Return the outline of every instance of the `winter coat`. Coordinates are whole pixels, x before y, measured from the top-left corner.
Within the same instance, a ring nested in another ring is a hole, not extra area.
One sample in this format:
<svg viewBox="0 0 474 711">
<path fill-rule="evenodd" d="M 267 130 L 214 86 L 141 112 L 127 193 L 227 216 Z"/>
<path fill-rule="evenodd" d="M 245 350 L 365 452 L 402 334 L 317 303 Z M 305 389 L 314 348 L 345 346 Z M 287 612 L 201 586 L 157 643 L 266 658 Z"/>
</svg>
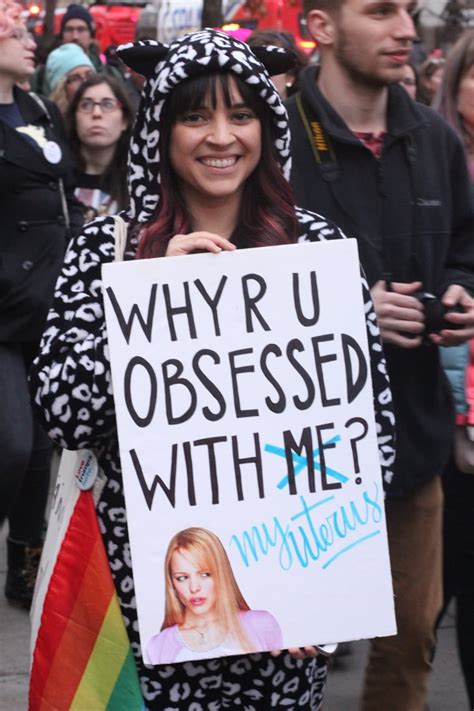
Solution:
<svg viewBox="0 0 474 711">
<path fill-rule="evenodd" d="M 39 339 L 53 295 L 54 285 L 61 267 L 69 235 L 80 230 L 83 220 L 83 208 L 73 195 L 72 164 L 64 137 L 61 118 L 55 106 L 47 101 L 52 125 L 42 107 L 23 90 L 15 88 L 14 96 L 26 124 L 45 129 L 46 139 L 60 145 L 62 157 L 58 163 L 48 162 L 40 148 L 36 148 L 12 127 L 0 120 L 0 210 L 2 217 L 0 237 L 0 342 L 31 342 Z M 60 191 L 60 178 L 64 181 L 71 231 L 67 229 Z"/>
<path fill-rule="evenodd" d="M 467 407 L 465 395 L 465 380 L 466 372 L 469 362 L 469 343 L 467 342 L 456 347 L 444 348 L 440 351 L 441 361 L 451 386 L 453 393 L 456 413 L 462 415 L 467 414 Z"/>
<path fill-rule="evenodd" d="M 319 121 L 335 158 L 326 150 L 321 165 L 317 164 L 294 96 L 287 103 L 292 134 L 293 167 L 291 177 L 296 199 L 302 207 L 319 211 L 339 224 L 346 233 L 357 238 L 361 262 L 371 287 L 379 280 L 387 278 L 400 282 L 423 281 L 423 289 L 440 296 L 450 284 L 460 284 L 470 292 L 474 291 L 474 221 L 463 149 L 456 135 L 435 112 L 412 101 L 401 86 L 389 86 L 388 110 L 388 131 L 379 161 L 350 130 L 321 94 L 316 85 L 316 68 L 310 68 L 301 78 L 302 96 L 310 122 Z M 420 486 L 442 472 L 450 453 L 454 418 L 450 390 L 440 364 L 437 348 L 426 343 L 413 350 L 384 344 L 394 402 L 397 427 L 397 454 L 394 479 L 388 493 L 403 494 Z"/>
</svg>

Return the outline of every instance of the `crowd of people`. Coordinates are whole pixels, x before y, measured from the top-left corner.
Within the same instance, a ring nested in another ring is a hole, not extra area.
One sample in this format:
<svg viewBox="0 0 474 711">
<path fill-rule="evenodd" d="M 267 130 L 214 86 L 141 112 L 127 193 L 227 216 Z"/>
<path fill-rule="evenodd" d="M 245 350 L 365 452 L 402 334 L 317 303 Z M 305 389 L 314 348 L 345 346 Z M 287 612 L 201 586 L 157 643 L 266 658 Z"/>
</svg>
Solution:
<svg viewBox="0 0 474 711">
<path fill-rule="evenodd" d="M 303 0 L 307 26 L 318 47 L 318 60 L 309 62 L 286 31 L 249 32 L 244 41 L 219 30 L 208 30 L 178 39 L 170 47 L 149 39 L 118 49 L 119 60 L 110 65 L 96 48 L 93 19 L 85 6 L 73 4 L 65 12 L 55 47 L 39 64 L 19 6 L 12 0 L 0 0 L 0 200 L 3 210 L 0 262 L 0 439 L 3 467 L 0 484 L 1 523 L 5 523 L 8 556 L 5 595 L 11 603 L 30 607 L 43 540 L 53 447 L 95 450 L 107 479 L 97 512 L 121 609 L 135 658 L 146 710 L 175 710 L 174 689 L 187 683 L 190 701 L 180 701 L 179 711 L 201 711 L 238 706 L 249 709 L 298 708 L 316 711 L 322 707 L 329 660 L 314 647 L 150 667 L 141 658 L 127 528 L 115 522 L 126 519 L 101 285 L 101 265 L 113 260 L 114 215 L 120 212 L 127 225 L 126 260 L 142 259 L 352 237 L 358 240 L 372 373 L 398 634 L 372 640 L 360 704 L 361 711 L 424 711 L 439 622 L 452 599 L 456 601 L 459 654 L 471 709 L 474 705 L 474 661 L 469 644 L 474 625 L 474 479 L 455 456 L 454 437 L 457 428 L 474 428 L 474 33 L 466 30 L 445 56 L 435 51 L 418 67 L 411 61 L 415 32 L 412 0 Z M 177 608 L 167 628 L 184 632 L 184 640 L 204 633 Z M 248 615 L 243 602 L 232 615 L 232 634 L 246 638 L 238 620 Z M 226 646 L 231 631 L 223 626 L 216 631 L 216 649 Z M 433 300 L 442 305 L 443 317 L 436 322 L 427 311 Z M 173 547 L 173 555 L 188 549 L 184 543 Z"/>
</svg>

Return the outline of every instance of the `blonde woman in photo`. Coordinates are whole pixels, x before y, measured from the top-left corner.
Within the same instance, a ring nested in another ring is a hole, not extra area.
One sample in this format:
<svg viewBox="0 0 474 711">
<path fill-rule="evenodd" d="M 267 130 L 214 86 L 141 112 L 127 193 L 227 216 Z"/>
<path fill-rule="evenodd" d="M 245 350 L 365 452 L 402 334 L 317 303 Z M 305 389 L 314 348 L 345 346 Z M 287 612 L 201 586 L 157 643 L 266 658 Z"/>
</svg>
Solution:
<svg viewBox="0 0 474 711">
<path fill-rule="evenodd" d="M 283 645 L 281 630 L 275 618 L 268 612 L 260 610 L 251 610 L 243 596 L 236 581 L 226 552 L 220 540 L 214 533 L 202 528 L 188 528 L 176 534 L 170 542 L 165 559 L 165 614 L 160 633 L 151 638 L 147 648 L 149 658 L 153 664 L 168 663 L 211 657 L 281 649 Z"/>
</svg>

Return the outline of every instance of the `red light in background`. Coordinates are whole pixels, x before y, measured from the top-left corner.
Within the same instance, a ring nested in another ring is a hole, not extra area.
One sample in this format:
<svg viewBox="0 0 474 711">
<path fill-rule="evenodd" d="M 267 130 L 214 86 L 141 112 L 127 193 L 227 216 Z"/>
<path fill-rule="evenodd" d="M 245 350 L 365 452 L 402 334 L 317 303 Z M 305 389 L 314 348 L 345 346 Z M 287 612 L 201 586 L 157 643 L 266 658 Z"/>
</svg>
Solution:
<svg viewBox="0 0 474 711">
<path fill-rule="evenodd" d="M 29 8 L 29 13 L 32 15 L 39 15 L 41 11 L 41 7 L 40 6 L 36 4 L 32 4 Z"/>
</svg>

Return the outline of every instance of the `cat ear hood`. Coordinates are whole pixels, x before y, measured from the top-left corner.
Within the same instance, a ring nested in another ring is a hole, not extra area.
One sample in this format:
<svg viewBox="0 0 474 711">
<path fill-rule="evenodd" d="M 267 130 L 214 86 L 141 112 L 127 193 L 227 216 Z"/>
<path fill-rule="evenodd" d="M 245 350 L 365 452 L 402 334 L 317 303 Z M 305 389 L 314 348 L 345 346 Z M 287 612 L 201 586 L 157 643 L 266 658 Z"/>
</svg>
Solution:
<svg viewBox="0 0 474 711">
<path fill-rule="evenodd" d="M 218 71 L 230 71 L 254 88 L 257 94 L 266 101 L 272 113 L 276 138 L 275 142 L 282 171 L 287 179 L 291 169 L 290 140 L 287 114 L 278 93 L 270 79 L 271 75 L 285 73 L 295 65 L 295 56 L 290 50 L 274 47 L 252 47 L 220 31 L 207 29 L 177 39 L 169 46 L 149 40 L 119 46 L 117 53 L 125 64 L 146 78 L 134 128 L 129 155 L 129 181 L 130 204 L 127 214 L 135 222 L 146 223 L 155 212 L 160 196 L 160 156 L 159 152 L 160 118 L 164 102 L 175 87 L 184 80 L 198 75 Z"/>
</svg>

